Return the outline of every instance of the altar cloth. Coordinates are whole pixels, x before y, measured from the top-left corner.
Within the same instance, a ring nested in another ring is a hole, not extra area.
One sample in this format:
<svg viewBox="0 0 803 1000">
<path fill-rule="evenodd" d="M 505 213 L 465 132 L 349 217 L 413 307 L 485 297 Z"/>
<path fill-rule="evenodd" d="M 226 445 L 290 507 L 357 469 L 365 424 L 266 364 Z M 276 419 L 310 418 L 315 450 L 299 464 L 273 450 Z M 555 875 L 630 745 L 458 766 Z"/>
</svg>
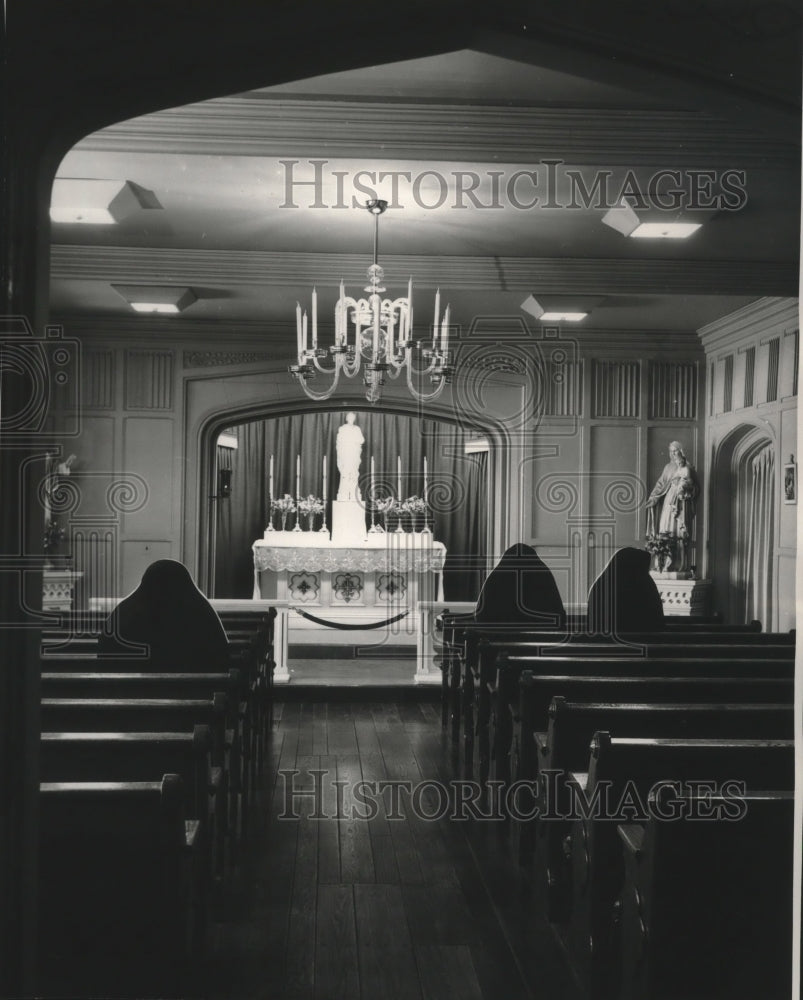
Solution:
<svg viewBox="0 0 803 1000">
<path fill-rule="evenodd" d="M 325 534 L 316 532 L 277 531 L 267 533 L 265 538 L 255 541 L 252 546 L 255 572 L 270 571 L 294 571 L 333 572 L 356 571 L 371 573 L 389 571 L 423 573 L 431 571 L 441 573 L 445 565 L 446 549 L 443 543 L 432 539 L 431 533 L 393 532 L 369 534 L 367 540 L 359 546 L 346 547 L 334 545 Z"/>
</svg>

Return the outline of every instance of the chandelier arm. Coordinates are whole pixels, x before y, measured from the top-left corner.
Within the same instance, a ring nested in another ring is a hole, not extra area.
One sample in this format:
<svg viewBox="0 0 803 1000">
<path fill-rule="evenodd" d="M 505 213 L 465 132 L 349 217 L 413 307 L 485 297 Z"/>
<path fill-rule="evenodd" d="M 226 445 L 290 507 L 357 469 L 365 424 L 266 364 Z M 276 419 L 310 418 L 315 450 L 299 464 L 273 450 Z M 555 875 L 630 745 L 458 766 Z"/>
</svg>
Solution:
<svg viewBox="0 0 803 1000">
<path fill-rule="evenodd" d="M 309 398 L 315 401 L 324 401 L 330 398 L 338 386 L 340 375 L 340 370 L 338 366 L 335 375 L 334 380 L 329 388 L 319 393 L 309 387 L 307 383 L 306 379 L 301 378 L 302 389 Z"/>
<path fill-rule="evenodd" d="M 429 364 L 426 368 L 418 369 L 414 369 L 412 363 L 412 357 L 408 356 L 406 363 L 411 372 L 417 375 L 430 375 L 436 368 L 438 364 L 438 358 L 433 353 L 433 357 Z M 411 348 L 408 348 L 408 350 L 411 356 Z"/>
<path fill-rule="evenodd" d="M 316 370 L 323 374 L 330 374 L 334 375 L 336 373 L 339 366 L 336 357 L 334 366 L 331 368 L 324 368 L 320 363 L 317 357 L 313 355 L 313 363 Z"/>
<path fill-rule="evenodd" d="M 442 376 L 439 383 L 431 393 L 423 393 L 413 386 L 411 377 L 412 373 L 411 369 L 408 365 L 407 372 L 407 387 L 411 394 L 420 401 L 431 401 L 438 397 L 442 392 L 445 384 L 445 380 Z"/>
</svg>

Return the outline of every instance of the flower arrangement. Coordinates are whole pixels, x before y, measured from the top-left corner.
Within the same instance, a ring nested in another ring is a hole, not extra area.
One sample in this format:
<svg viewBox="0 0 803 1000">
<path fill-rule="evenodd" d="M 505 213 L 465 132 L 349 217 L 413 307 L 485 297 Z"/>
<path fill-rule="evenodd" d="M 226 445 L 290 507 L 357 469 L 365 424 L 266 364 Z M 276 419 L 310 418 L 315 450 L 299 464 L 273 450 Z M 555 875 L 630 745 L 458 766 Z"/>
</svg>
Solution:
<svg viewBox="0 0 803 1000">
<path fill-rule="evenodd" d="M 394 497 L 389 496 L 387 497 L 375 499 L 375 509 L 380 514 L 386 515 L 397 510 L 398 505 L 396 500 Z"/>
<path fill-rule="evenodd" d="M 306 497 L 299 500 L 297 506 L 300 513 L 307 515 L 321 514 L 324 510 L 324 504 L 321 499 L 311 494 Z"/>
<path fill-rule="evenodd" d="M 645 547 L 651 554 L 657 558 L 659 562 L 667 556 L 674 556 L 676 547 L 676 541 L 673 535 L 667 532 L 660 532 L 657 534 L 647 535 L 645 542 Z"/>
<path fill-rule="evenodd" d="M 400 508 L 403 512 L 415 515 L 425 514 L 428 509 L 426 501 L 421 497 L 414 495 L 402 501 Z"/>
<path fill-rule="evenodd" d="M 56 519 L 51 519 L 46 523 L 43 538 L 43 549 L 44 553 L 49 555 L 59 546 L 60 542 L 66 538 L 66 533 L 65 529 L 61 527 Z"/>
<path fill-rule="evenodd" d="M 282 498 L 277 498 L 271 501 L 271 511 L 276 511 L 285 516 L 290 513 L 294 512 L 296 509 L 296 504 L 292 496 L 288 494 L 284 494 Z"/>
</svg>

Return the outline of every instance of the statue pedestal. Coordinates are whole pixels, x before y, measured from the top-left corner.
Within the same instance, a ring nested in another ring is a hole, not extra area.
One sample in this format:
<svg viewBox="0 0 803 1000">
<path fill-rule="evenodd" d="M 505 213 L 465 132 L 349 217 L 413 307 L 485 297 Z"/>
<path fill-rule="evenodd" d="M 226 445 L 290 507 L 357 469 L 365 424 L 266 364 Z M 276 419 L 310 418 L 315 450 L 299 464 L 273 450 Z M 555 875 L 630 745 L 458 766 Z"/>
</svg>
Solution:
<svg viewBox="0 0 803 1000">
<path fill-rule="evenodd" d="M 43 590 L 42 611 L 71 611 L 73 603 L 73 590 L 75 583 L 83 577 L 83 573 L 74 571 L 66 568 L 44 568 L 43 573 Z"/>
<path fill-rule="evenodd" d="M 348 547 L 363 544 L 367 538 L 364 505 L 358 500 L 350 500 L 340 501 L 334 500 L 332 504 L 332 532 L 331 536 L 332 544 L 336 546 Z"/>
<path fill-rule="evenodd" d="M 662 600 L 664 614 L 668 616 L 705 616 L 709 614 L 711 591 L 712 585 L 710 580 L 698 580 L 689 578 L 686 573 L 670 572 L 650 572 L 655 582 Z"/>
</svg>

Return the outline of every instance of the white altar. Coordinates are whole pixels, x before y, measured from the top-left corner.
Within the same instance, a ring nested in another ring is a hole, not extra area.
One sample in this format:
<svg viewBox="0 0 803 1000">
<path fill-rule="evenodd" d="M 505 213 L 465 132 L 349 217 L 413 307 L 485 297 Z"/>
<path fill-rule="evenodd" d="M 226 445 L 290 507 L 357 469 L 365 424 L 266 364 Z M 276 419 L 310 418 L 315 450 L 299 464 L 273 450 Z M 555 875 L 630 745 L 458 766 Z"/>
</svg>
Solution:
<svg viewBox="0 0 803 1000">
<path fill-rule="evenodd" d="M 363 543 L 346 547 L 334 544 L 326 533 L 274 531 L 253 543 L 254 579 L 254 599 L 285 602 L 289 605 L 288 624 L 293 644 L 353 644 L 361 634 L 367 642 L 420 647 L 418 606 L 423 602 L 443 601 L 443 571 L 446 553 L 444 544 L 434 540 L 430 532 L 396 532 L 369 534 Z M 306 612 L 323 621 L 355 626 L 359 631 L 332 628 L 308 619 L 298 612 Z M 369 624 L 379 628 L 364 629 Z"/>
<path fill-rule="evenodd" d="M 444 543 L 433 540 L 431 533 L 395 532 L 371 534 L 363 544 L 346 547 L 333 543 L 325 533 L 276 531 L 253 543 L 254 575 L 254 598 L 279 600 L 311 608 L 338 609 L 337 620 L 358 622 L 380 620 L 414 607 L 417 601 L 443 600 L 442 574 L 446 555 Z"/>
<path fill-rule="evenodd" d="M 322 464 L 322 498 L 301 495 L 301 458 L 297 455 L 295 499 L 289 493 L 274 501 L 273 455 L 269 467 L 270 523 L 262 538 L 253 543 L 254 584 L 253 599 L 280 602 L 287 607 L 286 624 L 295 645 L 354 645 L 360 634 L 368 644 L 393 656 L 392 646 L 416 646 L 416 678 L 425 673 L 420 607 L 443 600 L 443 572 L 447 549 L 428 529 L 427 464 L 423 458 L 423 497 L 402 497 L 402 457 L 397 457 L 397 489 L 395 497 L 380 496 L 376 493 L 374 459 L 370 463 L 370 485 L 363 499 L 359 477 L 364 436 L 356 421 L 356 413 L 349 411 L 337 432 L 336 445 L 339 485 L 331 506 L 332 536 L 325 524 L 328 480 L 325 455 Z M 399 530 L 387 531 L 376 525 L 376 513 L 386 514 L 393 509 Z M 417 517 L 423 531 L 402 531 L 401 516 Z M 323 515 L 324 525 L 318 530 L 301 530 L 302 514 L 309 529 L 313 514 Z M 275 510 L 281 515 L 283 531 L 274 530 L 272 516 Z M 284 530 L 288 514 L 292 514 L 297 523 L 292 531 Z M 274 679 L 287 679 L 287 675 L 274 673 Z M 366 524 L 369 509 L 371 514 L 371 529 Z"/>
</svg>

